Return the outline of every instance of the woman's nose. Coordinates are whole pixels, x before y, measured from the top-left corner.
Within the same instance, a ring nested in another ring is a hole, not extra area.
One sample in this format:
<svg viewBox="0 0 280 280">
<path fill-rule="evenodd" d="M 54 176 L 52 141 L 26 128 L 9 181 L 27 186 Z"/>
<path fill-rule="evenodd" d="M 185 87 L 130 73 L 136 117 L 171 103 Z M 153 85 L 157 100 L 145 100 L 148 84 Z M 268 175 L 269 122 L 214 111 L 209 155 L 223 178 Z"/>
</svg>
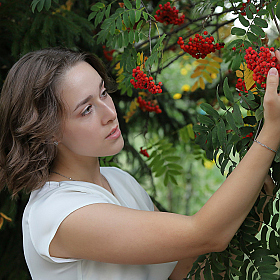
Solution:
<svg viewBox="0 0 280 280">
<path fill-rule="evenodd" d="M 103 103 L 102 110 L 102 120 L 103 124 L 106 124 L 113 121 L 117 118 L 117 112 L 116 112 L 114 104 L 112 100 L 108 103 Z"/>
</svg>

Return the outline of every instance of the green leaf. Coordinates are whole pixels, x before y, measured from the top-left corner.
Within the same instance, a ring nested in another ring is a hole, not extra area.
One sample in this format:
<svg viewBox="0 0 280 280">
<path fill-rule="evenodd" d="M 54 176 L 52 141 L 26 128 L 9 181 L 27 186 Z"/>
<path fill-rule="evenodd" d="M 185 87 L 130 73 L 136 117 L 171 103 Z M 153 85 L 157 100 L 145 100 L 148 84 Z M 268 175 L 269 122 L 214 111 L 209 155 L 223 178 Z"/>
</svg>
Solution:
<svg viewBox="0 0 280 280">
<path fill-rule="evenodd" d="M 129 17 L 132 25 L 133 27 L 136 21 L 134 20 L 136 20 L 135 17 L 135 11 L 134 10 L 130 10 L 129 13 Z"/>
<path fill-rule="evenodd" d="M 241 39 L 238 39 L 231 41 L 227 46 L 228 49 L 232 49 L 232 47 L 240 47 L 243 42 L 243 40 Z"/>
<path fill-rule="evenodd" d="M 205 124 L 210 127 L 216 124 L 215 123 L 209 116 L 207 116 L 199 114 L 197 116 L 198 121 L 203 124 Z"/>
<path fill-rule="evenodd" d="M 248 5 L 245 10 L 246 11 L 246 15 L 248 19 L 253 19 L 253 14 L 250 9 Z"/>
<path fill-rule="evenodd" d="M 259 16 L 267 15 L 270 13 L 265 9 L 263 8 L 259 10 L 258 15 Z"/>
<path fill-rule="evenodd" d="M 37 5 L 41 0 L 33 0 L 31 4 L 31 8 L 33 13 L 34 13 Z"/>
<path fill-rule="evenodd" d="M 206 112 L 208 114 L 212 116 L 216 119 L 219 119 L 220 117 L 219 113 L 214 109 L 213 108 L 210 104 L 206 103 L 202 103 L 200 106 L 202 110 Z"/>
<path fill-rule="evenodd" d="M 141 11 L 140 10 L 136 10 L 135 19 L 136 23 L 137 22 L 140 20 L 141 16 Z M 137 27 L 138 27 L 138 26 L 137 25 Z"/>
<path fill-rule="evenodd" d="M 229 88 L 228 81 L 228 77 L 226 77 L 224 81 L 223 86 L 224 93 L 227 99 L 232 103 L 234 103 L 234 100 L 233 95 Z"/>
<path fill-rule="evenodd" d="M 254 19 L 254 23 L 258 26 L 263 28 L 267 28 L 268 26 L 268 25 L 267 21 L 258 17 L 255 17 Z"/>
<path fill-rule="evenodd" d="M 170 169 L 166 172 L 169 172 L 169 174 L 177 176 L 177 175 L 181 175 L 182 173 L 182 172 L 177 170 L 171 169 Z"/>
<path fill-rule="evenodd" d="M 48 11 L 50 9 L 51 5 L 51 0 L 45 0 L 45 4 L 44 5 L 46 10 Z"/>
<path fill-rule="evenodd" d="M 91 10 L 94 11 L 98 12 L 99 10 L 105 8 L 105 7 L 104 3 L 99 2 L 98 1 L 95 5 L 91 6 Z"/>
<path fill-rule="evenodd" d="M 242 273 L 240 271 L 233 267 L 229 267 L 229 268 L 231 272 L 232 273 L 236 275 L 237 276 L 242 276 Z"/>
<path fill-rule="evenodd" d="M 111 6 L 111 4 L 109 5 L 108 6 L 105 13 L 106 18 L 109 18 L 110 14 Z"/>
<path fill-rule="evenodd" d="M 130 28 L 130 21 L 128 15 L 128 14 L 126 11 L 123 15 L 123 21 L 126 27 L 129 28 Z"/>
<path fill-rule="evenodd" d="M 124 3 L 126 8 L 128 9 L 132 9 L 132 5 L 129 0 L 123 0 Z"/>
<path fill-rule="evenodd" d="M 244 29 L 236 27 L 234 27 L 231 29 L 231 33 L 232 35 L 241 36 L 245 35 L 246 31 Z"/>
<path fill-rule="evenodd" d="M 141 0 L 136 0 L 136 9 L 140 9 L 141 4 Z"/>
<path fill-rule="evenodd" d="M 153 176 L 158 177 L 159 177 L 165 173 L 166 171 L 166 166 L 164 165 L 162 166 L 161 166 L 156 170 L 155 171 L 155 175 Z"/>
<path fill-rule="evenodd" d="M 128 31 L 125 31 L 124 34 L 124 44 L 126 47 L 129 43 L 129 35 Z"/>
<path fill-rule="evenodd" d="M 265 33 L 259 26 L 255 25 L 251 25 L 250 27 L 252 32 L 258 36 L 261 36 L 262 38 L 265 37 Z"/>
<path fill-rule="evenodd" d="M 241 12 L 238 17 L 240 22 L 243 26 L 248 27 L 249 25 L 249 21 L 248 20 L 244 18 L 245 17 L 241 15 Z"/>
<path fill-rule="evenodd" d="M 212 280 L 211 270 L 210 268 L 210 264 L 208 260 L 207 260 L 205 264 L 205 267 L 203 272 L 204 278 L 206 280 Z"/>
<path fill-rule="evenodd" d="M 39 0 L 41 1 L 37 4 L 37 8 L 38 12 L 41 12 L 44 6 L 45 2 L 45 0 Z"/>
<path fill-rule="evenodd" d="M 96 16 L 97 12 L 92 12 L 89 14 L 88 21 L 90 21 Z"/>
<path fill-rule="evenodd" d="M 134 40 L 134 34 L 133 30 L 130 30 L 129 35 L 129 40 L 130 44 L 133 44 Z"/>
<path fill-rule="evenodd" d="M 247 32 L 248 39 L 253 43 L 254 43 L 259 41 L 259 39 L 256 35 L 251 32 Z"/>
<path fill-rule="evenodd" d="M 279 252 L 278 246 L 276 238 L 275 231 L 271 231 L 269 238 L 269 246 L 270 250 L 276 254 Z"/>
<path fill-rule="evenodd" d="M 184 168 L 180 165 L 175 163 L 168 163 L 166 166 L 171 169 L 183 170 L 182 169 Z"/>
<path fill-rule="evenodd" d="M 242 60 L 240 55 L 238 53 L 233 60 L 232 63 L 231 67 L 233 71 L 235 71 L 239 69 L 240 65 Z"/>
<path fill-rule="evenodd" d="M 119 48 L 122 48 L 123 46 L 123 37 L 121 32 L 118 36 L 118 42 L 117 40 Z"/>
<path fill-rule="evenodd" d="M 233 105 L 233 109 L 232 114 L 237 126 L 238 127 L 242 127 L 244 124 L 241 112 L 239 107 L 235 102 Z"/>
<path fill-rule="evenodd" d="M 226 108 L 223 102 L 220 98 L 218 92 L 218 88 L 217 86 L 216 96 L 218 103 L 221 108 L 221 109 L 226 110 Z"/>
<path fill-rule="evenodd" d="M 217 125 L 217 134 L 219 141 L 222 144 L 220 145 L 225 145 L 226 143 L 226 130 L 224 121 L 221 118 Z"/>
<path fill-rule="evenodd" d="M 272 228 L 277 231 L 277 224 L 279 221 L 279 214 L 277 214 L 279 213 L 275 214 L 272 220 L 271 225 Z"/>
<path fill-rule="evenodd" d="M 229 161 L 229 159 L 227 158 L 222 162 L 220 171 L 222 175 L 224 175 L 225 169 Z"/>
<path fill-rule="evenodd" d="M 268 228 L 265 224 L 262 228 L 261 233 L 261 240 L 264 245 L 267 246 L 266 244 Z"/>
<path fill-rule="evenodd" d="M 95 18 L 94 26 L 96 27 L 99 23 L 100 24 L 103 19 L 105 11 L 105 9 L 101 11 L 100 11 Z"/>
<path fill-rule="evenodd" d="M 168 156 L 164 158 L 166 161 L 175 162 L 181 159 L 179 156 Z"/>
<path fill-rule="evenodd" d="M 178 185 L 177 181 L 175 177 L 173 175 L 169 174 L 169 178 L 172 183 L 176 185 Z"/>
<path fill-rule="evenodd" d="M 253 14 L 256 14 L 257 13 L 255 5 L 254 6 L 251 2 L 249 5 L 249 7 L 250 9 Z"/>
<path fill-rule="evenodd" d="M 148 20 L 148 14 L 145 12 L 143 12 L 143 16 L 146 21 Z"/>
<path fill-rule="evenodd" d="M 236 125 L 233 117 L 231 113 L 229 112 L 227 112 L 226 117 L 226 119 L 230 126 L 233 130 L 235 133 L 235 134 L 239 135 L 240 132 L 239 131 Z"/>
</svg>

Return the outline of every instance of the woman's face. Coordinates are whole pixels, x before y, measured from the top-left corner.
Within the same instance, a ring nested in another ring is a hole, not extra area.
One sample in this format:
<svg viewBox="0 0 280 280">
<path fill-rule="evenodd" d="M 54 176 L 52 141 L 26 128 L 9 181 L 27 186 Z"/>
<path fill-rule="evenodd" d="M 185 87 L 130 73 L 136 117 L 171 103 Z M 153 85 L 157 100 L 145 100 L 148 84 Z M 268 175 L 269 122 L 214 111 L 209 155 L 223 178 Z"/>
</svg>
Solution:
<svg viewBox="0 0 280 280">
<path fill-rule="evenodd" d="M 106 91 L 104 86 L 104 82 L 96 70 L 89 64 L 85 62 L 80 62 L 67 71 L 61 85 L 62 93 L 62 97 L 66 105 L 66 119 L 63 127 L 62 136 L 59 142 L 58 151 L 74 155 L 92 157 L 97 157 L 113 155 L 117 153 L 122 149 L 124 144 L 119 125 L 116 112 L 113 101 Z"/>
</svg>

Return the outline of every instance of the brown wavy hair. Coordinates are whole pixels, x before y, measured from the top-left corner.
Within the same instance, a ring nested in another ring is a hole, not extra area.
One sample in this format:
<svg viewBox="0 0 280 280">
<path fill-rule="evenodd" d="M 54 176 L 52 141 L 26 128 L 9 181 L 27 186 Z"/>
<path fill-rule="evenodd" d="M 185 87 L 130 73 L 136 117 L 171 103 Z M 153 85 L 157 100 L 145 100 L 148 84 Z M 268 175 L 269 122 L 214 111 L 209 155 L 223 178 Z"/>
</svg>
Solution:
<svg viewBox="0 0 280 280">
<path fill-rule="evenodd" d="M 105 68 L 100 60 L 94 55 L 85 53 L 81 53 L 67 49 L 61 48 L 50 48 L 37 51 L 31 52 L 23 56 L 10 70 L 4 83 L 0 98 L 0 191 L 6 186 L 12 194 L 12 197 L 16 197 L 19 191 L 23 190 L 28 193 L 43 186 L 48 179 L 50 167 L 56 155 L 56 147 L 54 144 L 54 135 L 60 135 L 62 127 L 65 109 L 60 93 L 59 87 L 66 72 L 68 70 L 79 62 L 84 61 L 90 64 L 99 74 L 103 78 L 106 87 L 109 92 L 113 91 L 114 84 L 108 77 Z"/>
</svg>

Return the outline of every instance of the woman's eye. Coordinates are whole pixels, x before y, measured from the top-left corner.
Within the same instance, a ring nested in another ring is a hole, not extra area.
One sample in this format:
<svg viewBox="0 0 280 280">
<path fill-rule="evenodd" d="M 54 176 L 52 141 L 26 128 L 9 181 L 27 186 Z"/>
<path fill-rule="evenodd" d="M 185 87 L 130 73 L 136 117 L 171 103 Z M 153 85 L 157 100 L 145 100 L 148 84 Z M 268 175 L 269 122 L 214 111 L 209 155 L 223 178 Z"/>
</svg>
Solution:
<svg viewBox="0 0 280 280">
<path fill-rule="evenodd" d="M 105 90 L 101 93 L 101 97 L 106 97 L 108 94 L 107 90 Z"/>
<path fill-rule="evenodd" d="M 91 113 L 92 111 L 92 105 L 88 105 L 90 106 L 87 106 L 85 110 L 82 112 L 82 116 L 85 116 Z"/>
</svg>

